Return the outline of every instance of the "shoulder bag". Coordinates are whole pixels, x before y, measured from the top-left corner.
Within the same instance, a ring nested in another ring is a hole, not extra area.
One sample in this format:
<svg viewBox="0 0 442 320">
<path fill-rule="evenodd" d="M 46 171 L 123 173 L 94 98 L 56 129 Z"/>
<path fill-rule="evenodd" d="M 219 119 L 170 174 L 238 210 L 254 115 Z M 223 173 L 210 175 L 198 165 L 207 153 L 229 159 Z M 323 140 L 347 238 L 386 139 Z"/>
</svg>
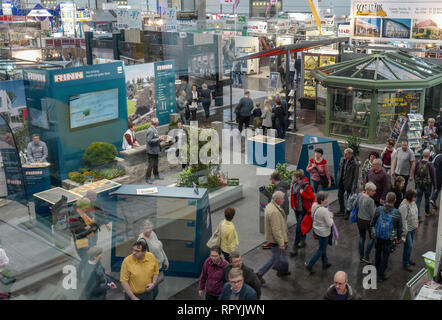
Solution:
<svg viewBox="0 0 442 320">
<path fill-rule="evenodd" d="M 211 248 L 214 246 L 220 246 L 221 239 L 220 238 L 220 227 L 223 221 L 221 221 L 217 228 L 211 237 L 208 241 L 206 245 L 210 248 Z"/>
</svg>

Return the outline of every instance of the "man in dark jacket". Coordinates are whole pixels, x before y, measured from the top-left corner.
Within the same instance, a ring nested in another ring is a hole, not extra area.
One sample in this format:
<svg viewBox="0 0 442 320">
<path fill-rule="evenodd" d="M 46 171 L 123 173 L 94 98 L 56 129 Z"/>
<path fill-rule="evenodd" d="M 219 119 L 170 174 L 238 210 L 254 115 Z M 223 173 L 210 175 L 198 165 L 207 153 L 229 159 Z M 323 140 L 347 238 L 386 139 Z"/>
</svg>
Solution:
<svg viewBox="0 0 442 320">
<path fill-rule="evenodd" d="M 374 183 L 376 186 L 376 192 L 373 198 L 377 207 L 384 203 L 386 195 L 390 188 L 390 177 L 385 171 L 382 166 L 382 162 L 381 159 L 373 159 L 373 166 L 368 173 L 365 180 L 365 183 L 370 182 Z"/>
<path fill-rule="evenodd" d="M 251 98 L 250 97 L 250 92 L 246 90 L 244 97 L 240 99 L 237 109 L 237 110 L 239 117 L 239 131 L 242 132 L 243 127 L 244 123 L 247 129 L 249 126 L 251 114 L 254 104 Z"/>
<path fill-rule="evenodd" d="M 438 196 L 442 186 L 442 153 L 440 153 L 434 158 L 433 163 L 436 173 L 436 177 L 437 187 L 436 192 L 432 194 L 430 202 L 434 209 L 437 209 L 438 207 L 436 203 Z"/>
<path fill-rule="evenodd" d="M 334 284 L 330 286 L 324 295 L 323 300 L 361 300 L 361 298 L 357 292 L 353 289 L 351 287 L 348 283 L 348 279 L 347 274 L 343 271 L 337 271 L 334 277 Z"/>
<path fill-rule="evenodd" d="M 287 192 L 290 190 L 290 184 L 283 180 L 282 181 L 279 173 L 275 171 L 271 174 L 270 178 L 271 182 L 274 186 L 274 190 L 273 193 L 277 191 L 281 191 L 285 194 L 284 201 L 282 207 L 284 211 L 286 216 L 285 219 L 289 213 L 289 204 Z"/>
<path fill-rule="evenodd" d="M 146 177 L 146 183 L 151 183 L 152 169 L 156 180 L 164 180 L 159 177 L 158 166 L 158 159 L 160 151 L 160 142 L 163 141 L 163 138 L 159 136 L 157 129 L 159 122 L 158 118 L 152 118 L 152 125 L 147 129 L 146 136 L 146 148 L 148 159 L 148 166 L 146 172 L 145 179 Z"/>
<path fill-rule="evenodd" d="M 253 269 L 248 267 L 243 264 L 241 256 L 238 252 L 233 252 L 230 254 L 231 262 L 224 270 L 224 282 L 229 282 L 229 273 L 233 268 L 237 268 L 241 269 L 243 273 L 244 283 L 248 285 L 254 289 L 257 295 L 258 300 L 261 295 L 261 283 L 258 278 Z"/>
<path fill-rule="evenodd" d="M 376 247 L 375 263 L 377 274 L 378 282 L 383 282 L 389 278 L 385 273 L 387 269 L 389 257 L 393 243 L 399 244 L 401 242 L 402 232 L 402 219 L 398 210 L 393 207 L 396 199 L 396 195 L 390 191 L 386 196 L 385 205 L 377 208 L 375 212 L 375 215 L 371 223 L 372 232 L 371 234 L 372 238 L 375 238 L 375 249 Z M 390 219 L 393 226 L 387 224 Z M 388 230 L 391 234 L 385 234 Z M 381 213 L 381 208 L 382 210 L 382 216 Z M 379 224 L 377 224 L 379 220 Z"/>
<path fill-rule="evenodd" d="M 257 294 L 254 289 L 245 283 L 244 282 L 244 278 L 242 269 L 236 268 L 232 268 L 229 273 L 229 283 L 225 283 L 223 287 L 221 295 L 220 294 L 219 300 L 258 300 Z"/>
<path fill-rule="evenodd" d="M 338 193 L 338 197 L 340 208 L 340 212 L 335 215 L 348 217 L 350 213 L 345 211 L 345 203 L 344 196 L 346 193 L 346 200 L 352 192 L 356 192 L 357 184 L 359 173 L 359 166 L 353 154 L 353 150 L 350 148 L 344 149 L 344 156 L 341 160 L 339 165 L 338 176 L 338 185 L 339 189 Z"/>
<path fill-rule="evenodd" d="M 417 194 L 416 204 L 418 208 L 419 216 L 419 223 L 424 221 L 423 215 L 421 214 L 420 205 L 423 197 L 425 194 L 425 212 L 426 216 L 431 215 L 430 210 L 430 197 L 433 192 L 434 195 L 437 191 L 436 174 L 434 165 L 430 161 L 430 149 L 425 149 L 422 154 L 422 159 L 417 163 L 415 173 L 414 171 L 414 176 Z"/>
</svg>

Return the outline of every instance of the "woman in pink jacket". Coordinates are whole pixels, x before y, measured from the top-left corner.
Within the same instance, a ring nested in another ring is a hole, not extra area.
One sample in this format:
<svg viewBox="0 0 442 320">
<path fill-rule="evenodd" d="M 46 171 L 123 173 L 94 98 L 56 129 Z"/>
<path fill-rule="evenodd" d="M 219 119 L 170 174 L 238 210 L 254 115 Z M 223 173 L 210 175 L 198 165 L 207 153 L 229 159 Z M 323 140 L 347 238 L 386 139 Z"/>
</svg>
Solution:
<svg viewBox="0 0 442 320">
<path fill-rule="evenodd" d="M 205 300 L 218 300 L 218 299 L 222 292 L 224 273 L 224 269 L 230 264 L 221 257 L 221 250 L 219 246 L 215 246 L 210 249 L 210 257 L 208 257 L 204 263 L 202 271 L 200 278 L 199 287 L 199 296 L 202 297 L 205 290 Z"/>
<path fill-rule="evenodd" d="M 330 176 L 329 169 L 327 162 L 323 157 L 323 150 L 320 148 L 316 148 L 314 152 L 315 156 L 309 160 L 308 167 L 307 165 L 306 171 L 310 173 L 313 184 L 314 193 L 317 193 L 321 184 L 320 181 L 320 176 L 326 176 L 328 180 L 328 187 L 331 187 L 331 180 Z"/>
</svg>

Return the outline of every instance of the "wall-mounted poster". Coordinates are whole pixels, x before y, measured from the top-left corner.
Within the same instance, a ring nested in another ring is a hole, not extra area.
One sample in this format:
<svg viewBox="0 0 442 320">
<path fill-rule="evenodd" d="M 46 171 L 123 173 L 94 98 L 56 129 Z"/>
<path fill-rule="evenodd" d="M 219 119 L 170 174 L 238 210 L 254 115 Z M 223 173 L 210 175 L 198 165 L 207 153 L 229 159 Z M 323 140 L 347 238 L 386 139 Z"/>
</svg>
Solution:
<svg viewBox="0 0 442 320">
<path fill-rule="evenodd" d="M 413 39 L 438 40 L 442 40 L 442 21 L 438 23 L 433 19 L 413 19 L 413 23 L 412 36 Z"/>
<path fill-rule="evenodd" d="M 149 63 L 147 64 L 141 64 L 125 66 L 126 90 L 128 113 L 129 120 L 138 124 L 141 124 L 141 117 L 146 114 L 155 110 L 155 86 L 154 63 Z"/>
<path fill-rule="evenodd" d="M 411 19 L 396 19 L 385 18 L 383 21 L 382 33 L 382 37 L 387 38 L 395 38 L 408 39 L 410 38 L 411 30 Z"/>
<path fill-rule="evenodd" d="M 380 37 L 381 31 L 381 19 L 379 18 L 357 18 L 355 19 L 354 28 L 354 36 L 363 37 Z"/>
</svg>

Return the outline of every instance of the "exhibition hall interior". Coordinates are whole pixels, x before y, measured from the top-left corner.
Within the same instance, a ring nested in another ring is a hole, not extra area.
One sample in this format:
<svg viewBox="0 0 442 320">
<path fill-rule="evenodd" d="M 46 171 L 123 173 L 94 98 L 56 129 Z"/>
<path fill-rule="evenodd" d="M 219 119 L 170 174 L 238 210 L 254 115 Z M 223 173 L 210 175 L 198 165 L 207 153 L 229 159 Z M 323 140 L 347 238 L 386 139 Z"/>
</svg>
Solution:
<svg viewBox="0 0 442 320">
<path fill-rule="evenodd" d="M 442 0 L 75 0 L 1 0 L 0 17 L 0 301 L 55 300 L 194 300 L 247 300 L 253 304 L 285 300 L 442 300 L 442 77 Z"/>
</svg>

